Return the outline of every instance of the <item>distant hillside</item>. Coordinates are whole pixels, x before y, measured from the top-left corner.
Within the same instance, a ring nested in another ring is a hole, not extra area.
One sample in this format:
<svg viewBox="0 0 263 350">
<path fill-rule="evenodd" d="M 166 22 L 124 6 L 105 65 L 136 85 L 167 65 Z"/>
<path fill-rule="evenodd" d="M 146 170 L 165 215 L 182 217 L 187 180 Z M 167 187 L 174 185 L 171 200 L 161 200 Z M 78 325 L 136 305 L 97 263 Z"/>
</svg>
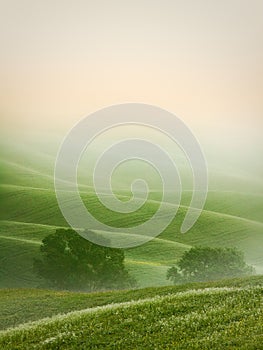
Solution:
<svg viewBox="0 0 263 350">
<path fill-rule="evenodd" d="M 1 157 L 0 216 L 0 287 L 39 287 L 39 281 L 32 271 L 32 261 L 39 253 L 39 246 L 43 238 L 58 227 L 64 227 L 68 226 L 58 207 L 53 186 L 53 176 L 54 156 L 23 147 L 12 150 L 6 148 Z M 263 218 L 262 214 L 263 198 L 260 194 L 246 192 L 236 192 L 217 190 L 211 190 L 208 194 L 206 205 L 201 217 L 191 230 L 185 234 L 180 234 L 180 226 L 190 202 L 191 192 L 187 190 L 183 191 L 181 206 L 175 219 L 157 238 L 142 246 L 125 250 L 125 263 L 131 274 L 136 278 L 140 287 L 167 285 L 166 274 L 167 269 L 179 259 L 185 250 L 197 245 L 220 246 L 235 246 L 245 252 L 247 262 L 254 265 L 259 273 L 263 271 Z M 81 186 L 81 196 L 88 209 L 98 218 L 104 222 L 115 227 L 121 227 L 134 226 L 143 222 L 152 216 L 159 206 L 160 192 L 151 190 L 148 200 L 142 208 L 132 214 L 117 214 L 102 206 L 91 187 Z M 118 195 L 120 199 L 127 200 L 131 194 L 120 188 Z M 171 204 L 166 203 L 168 212 Z"/>
</svg>

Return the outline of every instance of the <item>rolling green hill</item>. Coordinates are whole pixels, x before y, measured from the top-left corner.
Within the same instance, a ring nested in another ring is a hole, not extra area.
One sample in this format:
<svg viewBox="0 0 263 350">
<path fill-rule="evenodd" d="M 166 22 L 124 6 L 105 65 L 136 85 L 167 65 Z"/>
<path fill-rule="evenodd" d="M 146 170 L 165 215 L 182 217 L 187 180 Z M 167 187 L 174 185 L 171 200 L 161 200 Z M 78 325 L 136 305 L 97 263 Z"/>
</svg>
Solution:
<svg viewBox="0 0 263 350">
<path fill-rule="evenodd" d="M 182 254 L 187 249 L 194 245 L 225 246 L 235 246 L 245 251 L 248 262 L 260 269 L 263 264 L 262 248 L 263 238 L 262 232 L 263 224 L 252 220 L 226 214 L 204 210 L 198 222 L 186 235 L 179 232 L 180 223 L 185 214 L 186 208 L 181 207 L 173 223 L 156 239 L 142 246 L 126 250 L 126 264 L 130 271 L 137 279 L 141 286 L 154 285 L 162 285 L 167 283 L 165 276 L 168 267 L 174 263 Z M 2 186 L 2 198 L 5 203 L 5 211 L 1 212 L 0 232 L 1 252 L 4 259 L 1 265 L 1 270 L 4 275 L 1 280 L 1 285 L 8 287 L 36 286 L 36 280 L 32 272 L 32 258 L 38 254 L 38 244 L 46 235 L 55 230 L 57 226 L 68 226 L 57 207 L 54 191 L 13 186 Z M 123 223 L 123 219 L 109 211 L 102 210 L 94 194 L 90 193 L 86 199 L 106 223 L 118 227 Z M 145 209 L 125 217 L 125 226 L 142 222 L 156 210 L 156 202 L 150 201 Z M 20 267 L 17 270 L 16 264 Z M 22 207 L 20 203 L 25 203 Z"/>
<path fill-rule="evenodd" d="M 205 207 L 198 221 L 186 235 L 179 232 L 190 202 L 192 192 L 183 187 L 182 199 L 177 215 L 168 227 L 156 238 L 141 246 L 125 250 L 125 264 L 131 275 L 135 277 L 140 288 L 135 290 L 93 293 L 54 291 L 45 290 L 45 283 L 36 276 L 32 267 L 33 259 L 39 256 L 39 248 L 43 238 L 58 228 L 68 226 L 58 207 L 53 185 L 54 158 L 51 150 L 44 152 L 17 145 L 14 149 L 6 147 L 1 155 L 0 188 L 0 327 L 0 348 L 4 350 L 13 349 L 173 349 L 259 349 L 263 341 L 262 287 L 263 281 L 262 276 L 224 281 L 174 286 L 166 279 L 167 269 L 178 261 L 184 252 L 193 246 L 236 247 L 244 251 L 247 262 L 255 266 L 258 273 L 263 273 L 263 218 L 262 214 L 263 200 L 262 192 L 253 191 L 245 187 L 246 179 L 233 178 L 233 191 L 228 177 L 226 190 L 222 187 L 210 189 Z M 118 214 L 104 207 L 91 187 L 81 182 L 79 188 L 82 199 L 88 209 L 96 218 L 113 227 L 132 227 L 142 223 L 151 217 L 160 205 L 161 194 L 158 188 L 151 189 L 146 203 L 138 210 L 129 214 Z M 121 177 L 115 181 L 119 186 L 115 192 L 120 200 L 127 201 L 131 196 Z M 173 205 L 167 201 L 165 208 L 169 212 Z M 117 237 L 124 240 L 125 234 L 120 231 Z M 99 231 L 109 237 L 113 233 Z M 106 195 L 101 188 L 101 197 Z"/>
<path fill-rule="evenodd" d="M 68 226 L 58 207 L 54 191 L 52 170 L 54 165 L 54 157 L 48 153 L 40 152 L 24 147 L 17 147 L 13 150 L 6 148 L 1 156 L 0 219 L 0 287 L 38 287 L 40 282 L 32 270 L 32 261 L 39 253 L 39 246 L 42 239 L 58 227 L 64 227 Z M 159 286 L 168 284 L 166 277 L 166 270 L 179 259 L 185 250 L 195 245 L 224 246 L 235 246 L 244 251 L 247 261 L 255 266 L 258 272 L 263 272 L 263 218 L 262 214 L 263 198 L 260 194 L 214 190 L 209 191 L 205 208 L 199 220 L 187 234 L 180 234 L 180 226 L 187 210 L 191 196 L 191 191 L 184 190 L 180 207 L 176 217 L 163 233 L 153 240 L 139 247 L 125 250 L 125 263 L 131 274 L 136 278 L 140 287 L 151 286 Z M 99 219 L 109 225 L 116 227 L 130 227 L 142 223 L 152 216 L 159 206 L 160 195 L 159 191 L 152 190 L 145 205 L 136 212 L 129 214 L 121 214 L 115 213 L 102 206 L 92 188 L 82 185 L 80 187 L 82 199 L 89 210 Z M 121 185 L 117 196 L 123 200 L 129 199 L 130 193 L 121 189 Z M 166 203 L 167 212 L 172 204 Z"/>
<path fill-rule="evenodd" d="M 58 292 L 43 290 L 0 290 L 0 304 L 3 315 L 0 319 L 0 326 L 4 330 L 0 332 L 0 345 L 2 350 L 15 349 L 146 349 L 152 348 L 161 349 L 260 349 L 263 341 L 263 318 L 262 305 L 263 299 L 262 288 L 263 280 L 262 275 L 248 278 L 227 280 L 218 282 L 200 283 L 169 287 L 150 288 L 136 290 L 86 294 L 81 293 Z"/>
</svg>

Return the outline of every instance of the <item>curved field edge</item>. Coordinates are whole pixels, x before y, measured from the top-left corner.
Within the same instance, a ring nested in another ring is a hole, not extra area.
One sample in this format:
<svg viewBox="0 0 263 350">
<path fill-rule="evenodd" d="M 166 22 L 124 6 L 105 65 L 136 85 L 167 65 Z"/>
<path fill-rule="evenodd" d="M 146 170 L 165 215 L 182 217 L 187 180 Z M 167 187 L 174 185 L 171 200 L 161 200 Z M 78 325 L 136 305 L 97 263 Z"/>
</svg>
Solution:
<svg viewBox="0 0 263 350">
<path fill-rule="evenodd" d="M 255 347 L 263 338 L 263 320 L 262 305 L 263 291 L 262 287 L 213 287 L 191 290 L 142 299 L 106 305 L 73 312 L 63 315 L 58 315 L 49 319 L 43 319 L 34 323 L 24 325 L 1 333 L 0 344 L 3 349 L 26 349 L 30 348 L 41 349 L 85 349 L 89 348 L 128 349 L 137 349 L 150 348 L 161 349 L 165 348 L 172 349 L 182 349 L 186 348 L 197 349 L 202 344 L 204 348 L 212 347 L 217 349 L 236 348 L 241 348 L 245 345 Z"/>
<path fill-rule="evenodd" d="M 120 303 L 139 300 L 149 298 L 153 298 L 157 296 L 164 296 L 190 290 L 199 290 L 207 288 L 220 288 L 224 287 L 239 288 L 251 288 L 257 286 L 263 286 L 263 276 L 254 276 L 250 277 L 230 279 L 212 282 L 192 283 L 174 286 L 157 287 L 118 291 L 96 292 L 92 293 L 31 289 L 0 289 L 0 307 L 1 311 L 0 320 L 0 329 L 4 329 L 17 326 L 26 322 L 31 322 L 48 317 L 52 317 L 58 314 L 63 314 L 74 311 L 84 309 L 116 303 Z"/>
</svg>

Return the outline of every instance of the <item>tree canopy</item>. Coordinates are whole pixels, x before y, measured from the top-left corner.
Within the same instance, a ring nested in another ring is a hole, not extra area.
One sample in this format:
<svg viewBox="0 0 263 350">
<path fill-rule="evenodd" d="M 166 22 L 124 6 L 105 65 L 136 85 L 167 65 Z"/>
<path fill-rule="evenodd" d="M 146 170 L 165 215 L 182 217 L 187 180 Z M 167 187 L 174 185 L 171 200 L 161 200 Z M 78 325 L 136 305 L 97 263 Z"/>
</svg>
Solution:
<svg viewBox="0 0 263 350">
<path fill-rule="evenodd" d="M 198 281 L 205 281 L 249 275 L 254 273 L 254 269 L 250 266 L 246 264 L 243 253 L 235 248 L 222 248 L 200 247 L 194 247 L 184 253 L 177 265 L 170 268 L 167 272 L 167 278 L 171 280 L 175 283 Z"/>
<path fill-rule="evenodd" d="M 77 290 L 86 290 L 90 291 L 94 290 L 115 289 L 131 287 L 135 285 L 134 279 L 130 277 L 124 266 L 124 250 L 97 245 L 85 239 L 71 229 L 57 229 L 56 232 L 49 235 L 43 239 L 40 249 L 42 255 L 42 259 L 34 259 L 34 268 L 38 275 L 48 282 L 49 286 L 60 289 Z"/>
</svg>

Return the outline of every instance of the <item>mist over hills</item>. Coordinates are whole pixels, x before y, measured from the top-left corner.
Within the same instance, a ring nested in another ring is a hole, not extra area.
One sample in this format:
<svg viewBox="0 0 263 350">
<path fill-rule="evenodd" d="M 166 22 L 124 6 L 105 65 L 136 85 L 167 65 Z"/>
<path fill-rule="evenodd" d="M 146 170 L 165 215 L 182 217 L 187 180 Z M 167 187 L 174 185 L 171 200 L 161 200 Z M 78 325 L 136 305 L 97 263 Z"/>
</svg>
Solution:
<svg viewBox="0 0 263 350">
<path fill-rule="evenodd" d="M 224 246 L 235 246 L 244 251 L 247 261 L 256 267 L 257 272 L 263 272 L 263 218 L 262 214 L 263 198 L 260 180 L 253 181 L 253 175 L 245 177 L 244 172 L 238 174 L 238 170 L 229 173 L 229 168 L 221 168 L 220 172 L 208 165 L 209 173 L 209 191 L 204 210 L 198 221 L 190 231 L 185 234 L 180 234 L 180 226 L 190 203 L 192 192 L 192 181 L 190 169 L 182 154 L 179 152 L 174 155 L 182 178 L 182 197 L 179 210 L 176 217 L 163 233 L 150 242 L 136 248 L 129 249 L 125 252 L 126 258 L 126 265 L 142 286 L 167 285 L 166 274 L 168 267 L 175 263 L 185 250 L 195 245 Z M 32 258 L 38 254 L 40 241 L 57 227 L 64 227 L 68 226 L 59 209 L 55 196 L 53 174 L 56 154 L 59 142 L 38 140 L 24 144 L 5 142 L 1 155 L 1 223 L 0 227 L 1 271 L 1 287 L 10 287 L 37 286 L 38 282 L 32 271 Z M 112 188 L 118 199 L 125 202 L 131 198 L 131 182 L 138 177 L 146 180 L 149 188 L 147 200 L 139 210 L 130 214 L 115 213 L 104 207 L 97 197 L 92 184 L 92 172 L 87 165 L 94 164 L 99 148 L 94 152 L 86 152 L 80 163 L 79 176 L 79 188 L 83 201 L 92 214 L 102 221 L 115 227 L 133 227 L 149 219 L 158 208 L 162 197 L 160 176 L 149 165 L 136 160 L 125 163 L 112 175 Z M 103 188 L 99 190 L 102 197 L 107 195 Z M 169 200 L 166 205 L 169 212 Z"/>
</svg>

